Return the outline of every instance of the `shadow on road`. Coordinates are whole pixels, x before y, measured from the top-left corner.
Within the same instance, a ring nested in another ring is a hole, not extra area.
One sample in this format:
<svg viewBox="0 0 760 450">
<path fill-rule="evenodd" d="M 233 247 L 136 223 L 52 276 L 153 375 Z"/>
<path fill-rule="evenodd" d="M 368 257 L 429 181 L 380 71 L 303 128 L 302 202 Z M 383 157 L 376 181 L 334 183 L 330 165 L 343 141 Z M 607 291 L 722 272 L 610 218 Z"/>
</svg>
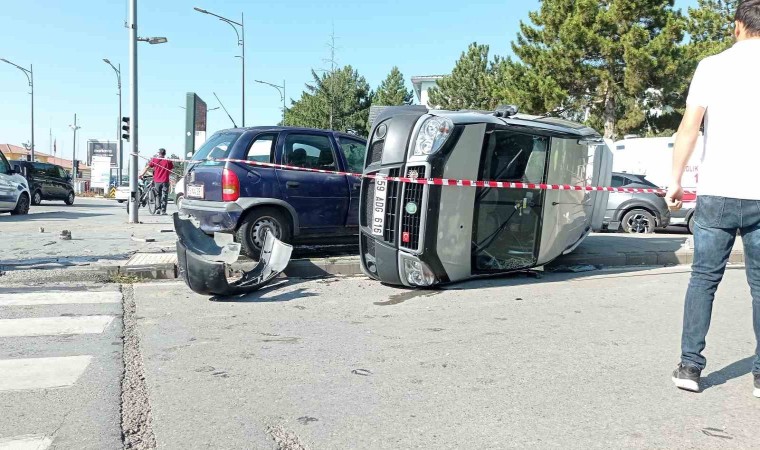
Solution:
<svg viewBox="0 0 760 450">
<path fill-rule="evenodd" d="M 291 291 L 283 292 L 273 296 L 263 297 L 271 291 L 294 286 L 312 280 L 304 279 L 283 279 L 283 281 L 269 285 L 258 291 L 251 293 L 242 295 L 222 297 L 218 296 L 210 297 L 209 301 L 216 302 L 247 303 L 266 303 L 285 302 L 310 297 L 318 296 L 318 294 L 306 292 L 305 288 L 301 288 Z"/>
<path fill-rule="evenodd" d="M 727 381 L 744 376 L 750 373 L 756 356 L 751 356 L 733 363 L 721 369 L 711 373 L 703 379 L 703 391 L 726 383 Z"/>
<path fill-rule="evenodd" d="M 76 211 L 47 211 L 45 212 L 37 212 L 33 214 L 14 216 L 0 216 L 0 223 L 7 223 L 28 222 L 54 220 L 73 220 L 97 217 L 110 215 L 111 214 L 82 212 Z"/>
</svg>

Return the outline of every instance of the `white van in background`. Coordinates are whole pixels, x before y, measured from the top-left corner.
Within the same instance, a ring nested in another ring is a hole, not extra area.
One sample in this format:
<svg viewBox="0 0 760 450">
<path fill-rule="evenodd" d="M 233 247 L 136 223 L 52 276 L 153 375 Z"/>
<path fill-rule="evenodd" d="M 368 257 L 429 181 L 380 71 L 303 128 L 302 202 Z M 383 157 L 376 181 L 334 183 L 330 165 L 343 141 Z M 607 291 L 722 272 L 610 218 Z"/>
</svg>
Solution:
<svg viewBox="0 0 760 450">
<path fill-rule="evenodd" d="M 615 142 L 612 148 L 613 156 L 613 171 L 641 175 L 645 175 L 647 179 L 662 188 L 667 188 L 671 177 L 673 151 L 676 135 L 669 137 L 648 138 L 630 137 Z M 703 138 L 697 140 L 697 146 L 686 168 L 682 182 L 684 190 L 693 192 L 697 190 L 699 167 L 703 156 L 704 146 Z M 683 225 L 688 226 L 691 232 L 693 215 L 696 204 L 696 194 L 692 193 L 684 196 L 684 207 L 679 211 L 672 213 L 671 225 Z"/>
</svg>

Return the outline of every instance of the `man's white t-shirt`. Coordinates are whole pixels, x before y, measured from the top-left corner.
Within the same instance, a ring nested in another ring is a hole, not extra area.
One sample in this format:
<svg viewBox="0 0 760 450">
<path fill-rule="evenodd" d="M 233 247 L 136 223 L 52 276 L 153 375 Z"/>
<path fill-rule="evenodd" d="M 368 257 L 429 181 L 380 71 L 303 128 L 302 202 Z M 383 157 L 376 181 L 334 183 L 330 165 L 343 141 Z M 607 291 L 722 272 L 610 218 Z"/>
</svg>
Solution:
<svg viewBox="0 0 760 450">
<path fill-rule="evenodd" d="M 700 62 L 693 78 L 686 105 L 706 108 L 704 143 L 704 152 L 699 170 L 697 194 L 756 200 L 760 200 L 760 39 L 748 39 L 736 43 L 733 47 L 717 55 L 709 57 Z"/>
</svg>

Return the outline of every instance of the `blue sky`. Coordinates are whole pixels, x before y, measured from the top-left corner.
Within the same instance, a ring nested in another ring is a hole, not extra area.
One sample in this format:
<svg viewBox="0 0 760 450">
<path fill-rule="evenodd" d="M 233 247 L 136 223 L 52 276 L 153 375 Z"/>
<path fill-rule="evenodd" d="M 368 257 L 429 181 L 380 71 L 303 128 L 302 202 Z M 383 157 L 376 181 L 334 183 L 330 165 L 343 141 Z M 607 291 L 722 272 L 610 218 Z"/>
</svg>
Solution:
<svg viewBox="0 0 760 450">
<path fill-rule="evenodd" d="M 211 92 L 216 92 L 240 125 L 240 66 L 235 34 L 228 25 L 193 10 L 194 5 L 236 20 L 245 12 L 247 69 L 246 104 L 247 126 L 276 124 L 281 114 L 280 96 L 275 89 L 254 83 L 255 78 L 279 84 L 286 80 L 288 98 L 297 99 L 311 76 L 309 70 L 327 67 L 329 37 L 334 26 L 339 64 L 352 64 L 375 89 L 394 65 L 398 65 L 409 83 L 410 76 L 447 73 L 470 42 L 490 44 L 492 54 L 508 55 L 520 21 L 527 19 L 528 11 L 538 9 L 539 0 L 439 0 L 432 3 L 395 0 L 283 0 L 279 1 L 243 0 L 138 0 L 138 31 L 141 36 L 167 36 L 170 42 L 160 45 L 139 44 L 140 153 L 149 156 L 160 146 L 180 156 L 183 149 L 185 92 L 197 92 L 212 108 L 219 105 Z M 71 158 L 73 134 L 69 127 L 76 112 L 81 129 L 78 134 L 78 157 L 82 157 L 87 139 L 115 139 L 118 108 L 115 73 L 101 59 L 108 58 L 123 69 L 124 111 L 128 111 L 128 32 L 125 26 L 127 0 L 5 0 L 0 29 L 0 56 L 24 67 L 35 65 L 35 137 L 37 151 L 50 151 L 49 129 L 57 141 L 58 154 Z M 28 86 L 22 72 L 0 62 L 0 143 L 20 144 L 30 139 Z M 232 126 L 222 109 L 209 112 L 209 131 Z M 677 0 L 676 5 L 683 8 L 695 4 L 697 0 Z"/>
</svg>

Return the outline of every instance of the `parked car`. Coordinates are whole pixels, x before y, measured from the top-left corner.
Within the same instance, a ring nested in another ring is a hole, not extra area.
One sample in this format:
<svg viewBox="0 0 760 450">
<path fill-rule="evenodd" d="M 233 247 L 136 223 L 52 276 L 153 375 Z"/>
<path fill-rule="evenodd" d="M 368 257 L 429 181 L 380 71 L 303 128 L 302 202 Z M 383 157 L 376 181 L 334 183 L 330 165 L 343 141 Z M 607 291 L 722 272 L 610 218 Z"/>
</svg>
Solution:
<svg viewBox="0 0 760 450">
<path fill-rule="evenodd" d="M 679 226 L 686 226 L 689 233 L 693 234 L 694 230 L 694 217 L 696 205 L 696 195 L 689 196 L 687 193 L 684 198 L 682 207 L 680 210 L 671 212 L 671 220 L 670 225 Z"/>
<path fill-rule="evenodd" d="M 0 150 L 0 213 L 9 212 L 13 215 L 23 215 L 28 213 L 30 207 L 31 197 L 27 181 L 9 162 Z"/>
<path fill-rule="evenodd" d="M 14 168 L 18 166 L 18 171 L 27 179 L 32 196 L 31 205 L 38 205 L 44 200 L 62 200 L 68 205 L 73 205 L 75 198 L 74 188 L 71 177 L 63 167 L 56 165 L 47 163 L 23 161 L 13 161 Z"/>
<path fill-rule="evenodd" d="M 622 229 L 625 233 L 642 234 L 654 233 L 655 229 L 667 227 L 672 219 L 667 203 L 663 197 L 650 193 L 639 193 L 635 194 L 621 193 L 610 193 L 605 218 L 606 229 L 616 231 Z M 611 187 L 658 189 L 658 186 L 646 179 L 644 175 L 617 172 L 613 172 Z"/>
<path fill-rule="evenodd" d="M 115 197 L 114 195 L 115 200 L 119 203 L 123 203 L 129 200 L 130 194 L 130 190 L 129 183 L 122 183 L 122 184 L 116 188 Z"/>
<path fill-rule="evenodd" d="M 306 168 L 361 173 L 366 152 L 366 140 L 357 136 L 338 132 L 303 128 L 281 127 L 256 127 L 224 130 L 214 134 L 192 157 L 195 162 L 187 172 L 182 210 L 197 220 L 202 230 L 208 234 L 216 232 L 234 233 L 237 242 L 241 243 L 243 252 L 256 260 L 259 256 L 268 231 L 285 243 L 319 243 L 329 240 L 358 238 L 359 196 L 361 180 L 354 176 L 310 172 L 249 165 L 241 163 L 214 161 L 220 159 L 236 159 L 288 165 Z"/>
<path fill-rule="evenodd" d="M 185 192 L 185 177 L 180 178 L 174 186 L 174 201 L 179 211 L 182 207 L 182 202 L 184 198 Z"/>
</svg>

